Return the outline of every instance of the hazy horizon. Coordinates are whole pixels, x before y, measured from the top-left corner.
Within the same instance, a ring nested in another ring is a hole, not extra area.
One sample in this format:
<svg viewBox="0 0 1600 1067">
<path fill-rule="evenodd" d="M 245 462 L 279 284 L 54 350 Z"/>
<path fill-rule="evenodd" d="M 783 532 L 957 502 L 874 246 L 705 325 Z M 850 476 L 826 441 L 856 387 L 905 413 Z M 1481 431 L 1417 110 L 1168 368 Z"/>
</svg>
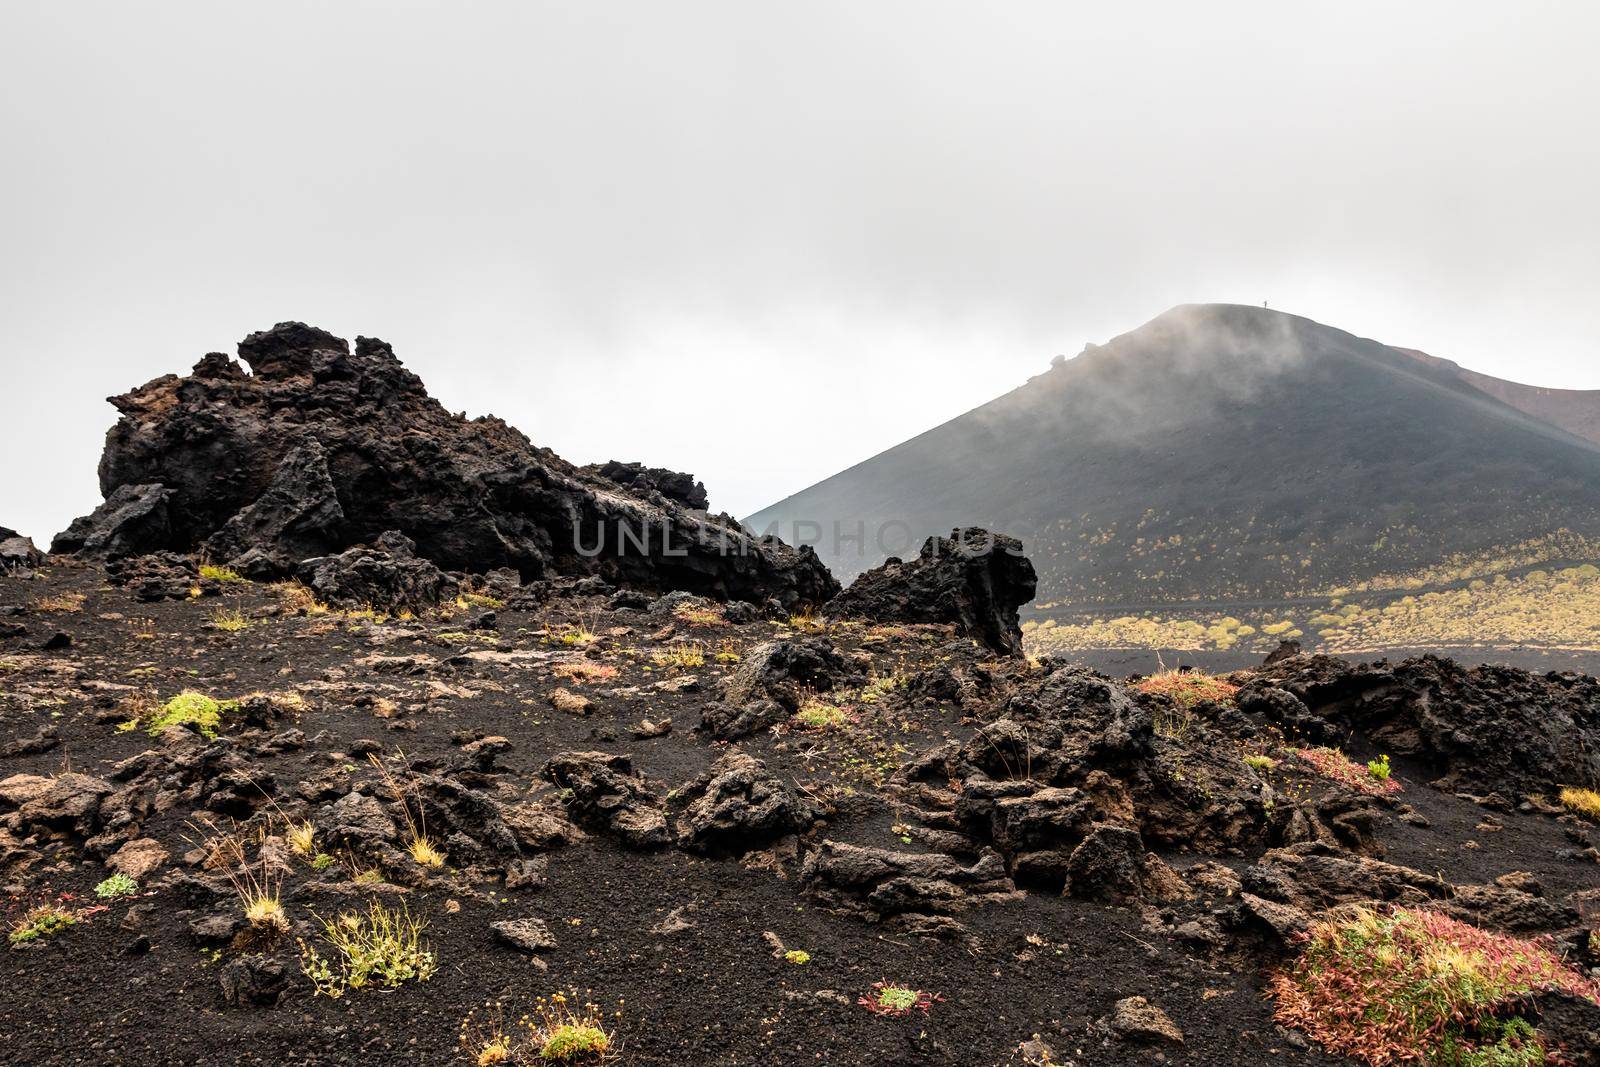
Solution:
<svg viewBox="0 0 1600 1067">
<path fill-rule="evenodd" d="M 44 541 L 98 502 L 95 468 L 115 395 L 285 319 L 385 339 L 449 409 L 496 414 L 576 463 L 615 458 L 691 471 L 709 486 L 712 507 L 744 516 L 1013 388 L 1063 354 L 1127 331 L 1179 303 L 1226 302 L 1269 306 L 1513 381 L 1558 388 L 1600 389 L 1600 212 L 1596 208 L 1600 75 L 1588 57 L 1600 11 L 1557 4 L 1357 4 L 1313 12 L 1266 4 L 1154 5 L 1082 13 L 1040 4 L 985 11 L 944 4 L 815 5 L 787 10 L 719 2 L 658 6 L 285 4 L 259 12 L 194 2 L 148 7 L 9 5 L 0 122 L 12 163 L 0 176 L 8 255 L 0 269 L 0 442 L 12 458 L 0 476 L 0 522 Z"/>
</svg>

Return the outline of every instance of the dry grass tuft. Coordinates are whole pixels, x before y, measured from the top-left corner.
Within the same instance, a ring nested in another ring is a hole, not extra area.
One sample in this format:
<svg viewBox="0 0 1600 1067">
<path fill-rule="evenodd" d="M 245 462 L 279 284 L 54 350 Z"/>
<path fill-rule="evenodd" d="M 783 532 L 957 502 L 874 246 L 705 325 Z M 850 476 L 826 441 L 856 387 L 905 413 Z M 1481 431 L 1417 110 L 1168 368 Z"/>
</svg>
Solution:
<svg viewBox="0 0 1600 1067">
<path fill-rule="evenodd" d="M 813 609 L 808 609 L 789 615 L 784 624 L 791 628 L 804 632 L 821 632 L 827 630 L 827 620 Z"/>
<path fill-rule="evenodd" d="M 32 605 L 39 611 L 45 613 L 77 613 L 82 611 L 86 598 L 85 594 L 68 592 L 50 595 L 36 599 Z"/>
<path fill-rule="evenodd" d="M 844 728 L 850 721 L 850 714 L 845 708 L 825 701 L 814 695 L 808 695 L 802 699 L 800 706 L 791 721 L 795 728 L 813 731 L 824 731 Z"/>
<path fill-rule="evenodd" d="M 673 616 L 677 620 L 691 626 L 708 627 L 724 626 L 728 624 L 723 609 L 709 605 L 701 606 L 685 602 L 676 605 L 673 610 Z"/>
<path fill-rule="evenodd" d="M 459 593 L 454 602 L 455 607 L 459 610 L 466 611 L 470 610 L 497 609 L 504 607 L 504 600 L 485 591 L 466 590 Z"/>
<path fill-rule="evenodd" d="M 296 854 L 306 857 L 314 856 L 317 851 L 315 826 L 309 819 L 290 823 L 285 833 L 285 837 L 291 848 Z"/>
<path fill-rule="evenodd" d="M 197 845 L 205 852 L 204 868 L 222 870 L 239 901 L 242 913 L 255 934 L 271 937 L 287 932 L 291 926 L 281 900 L 282 872 L 275 867 L 266 844 L 270 829 L 264 824 L 248 835 L 236 825 L 224 830 L 207 820 L 189 825 L 202 835 Z M 249 858 L 250 845 L 258 857 L 253 863 Z"/>
<path fill-rule="evenodd" d="M 442 868 L 446 861 L 446 855 L 433 841 L 430 837 L 424 835 L 415 837 L 410 843 L 407 850 L 408 854 L 419 865 L 431 868 Z"/>
<path fill-rule="evenodd" d="M 666 649 L 653 653 L 652 662 L 659 667 L 678 669 L 693 669 L 703 667 L 705 662 L 705 646 L 698 642 L 677 643 Z"/>
<path fill-rule="evenodd" d="M 209 616 L 209 624 L 212 628 L 224 632 L 238 632 L 246 629 L 251 625 L 251 621 L 241 610 L 235 609 L 218 608 Z"/>
<path fill-rule="evenodd" d="M 420 803 L 414 803 L 411 796 L 414 787 L 401 783 L 377 754 L 368 755 L 369 762 L 378 772 L 399 806 L 404 819 L 407 841 L 406 851 L 415 862 L 424 867 L 443 868 L 447 857 L 434 840 L 427 834 L 425 816 Z M 403 761 L 404 756 L 401 752 L 397 757 Z M 413 805 L 417 810 L 413 816 Z"/>
<path fill-rule="evenodd" d="M 614 666 L 586 660 L 578 660 L 558 664 L 551 670 L 555 676 L 574 683 L 591 684 L 609 681 L 618 676 L 618 669 Z"/>
<path fill-rule="evenodd" d="M 1593 821 L 1600 822 L 1600 792 L 1591 789 L 1568 787 L 1562 789 L 1559 795 L 1560 802 L 1567 810 Z"/>
<path fill-rule="evenodd" d="M 198 571 L 200 579 L 232 584 L 246 583 L 246 579 L 237 571 L 229 567 L 206 563 L 199 566 Z"/>
<path fill-rule="evenodd" d="M 283 609 L 289 612 L 311 616 L 327 614 L 330 610 L 327 604 L 319 600 L 310 588 L 297 580 L 291 580 L 273 585 L 271 589 L 278 598 Z"/>
<path fill-rule="evenodd" d="M 554 635 L 553 640 L 557 643 L 570 647 L 586 647 L 599 643 L 600 637 L 587 622 L 580 620 L 567 625 Z"/>
<path fill-rule="evenodd" d="M 578 1002 L 578 995 L 557 993 L 537 999 L 532 1011 L 513 1024 L 508 1022 L 503 1002 L 494 1001 L 470 1013 L 460 1026 L 459 1043 L 471 1063 L 484 1067 L 506 1064 L 554 1064 L 575 1067 L 594 1067 L 613 1062 L 619 1051 L 614 1033 L 608 1029 L 608 1019 L 593 1002 Z M 621 1019 L 621 1002 L 614 1018 Z"/>
</svg>

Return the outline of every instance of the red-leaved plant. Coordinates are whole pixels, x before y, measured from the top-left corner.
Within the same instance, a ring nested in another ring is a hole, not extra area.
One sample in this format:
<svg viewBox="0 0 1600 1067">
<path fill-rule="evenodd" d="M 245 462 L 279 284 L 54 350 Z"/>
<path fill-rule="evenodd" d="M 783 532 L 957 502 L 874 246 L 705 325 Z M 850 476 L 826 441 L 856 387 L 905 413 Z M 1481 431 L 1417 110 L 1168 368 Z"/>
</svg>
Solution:
<svg viewBox="0 0 1600 1067">
<path fill-rule="evenodd" d="M 875 1014 L 889 1016 L 905 1016 L 918 1009 L 926 1014 L 934 1003 L 943 999 L 940 995 L 880 981 L 873 984 L 870 994 L 859 998 L 858 1003 Z"/>
<path fill-rule="evenodd" d="M 1356 763 L 1338 750 L 1324 747 L 1297 749 L 1295 755 L 1318 775 L 1369 795 L 1386 796 L 1403 792 L 1403 786 L 1398 780 L 1391 777 L 1380 777 L 1366 766 Z M 1387 775 L 1387 756 L 1382 765 Z"/>
<path fill-rule="evenodd" d="M 1162 672 L 1137 682 L 1133 688 L 1144 693 L 1168 697 L 1181 707 L 1187 709 L 1202 703 L 1230 704 L 1234 699 L 1240 687 L 1220 678 L 1197 671 L 1170 670 Z"/>
<path fill-rule="evenodd" d="M 1330 1051 L 1357 1059 L 1375 1067 L 1409 1064 L 1543 1064 L 1547 1055 L 1543 1040 L 1517 1012 L 1537 994 L 1559 990 L 1600 1003 L 1600 985 L 1561 959 L 1549 940 L 1527 940 L 1496 934 L 1432 911 L 1397 908 L 1387 914 L 1364 909 L 1347 918 L 1317 923 L 1303 936 L 1304 950 L 1294 967 L 1275 976 L 1269 985 L 1279 1023 L 1303 1031 Z"/>
</svg>

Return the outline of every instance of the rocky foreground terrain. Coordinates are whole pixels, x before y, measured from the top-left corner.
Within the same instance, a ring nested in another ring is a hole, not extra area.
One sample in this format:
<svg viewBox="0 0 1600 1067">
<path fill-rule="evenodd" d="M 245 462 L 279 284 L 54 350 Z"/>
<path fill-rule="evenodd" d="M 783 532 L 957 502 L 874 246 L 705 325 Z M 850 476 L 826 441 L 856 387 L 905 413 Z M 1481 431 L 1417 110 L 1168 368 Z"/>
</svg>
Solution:
<svg viewBox="0 0 1600 1067">
<path fill-rule="evenodd" d="M 13 932 L 43 905 L 72 916 L 72 924 L 0 954 L 8 1061 L 22 1063 L 473 1063 L 456 1045 L 462 1019 L 489 1001 L 520 1017 L 540 994 L 575 989 L 611 1013 L 618 1062 L 968 1064 L 1053 1063 L 1337 1063 L 1298 1031 L 1279 1027 L 1263 988 L 1298 952 L 1297 934 L 1338 906 L 1365 901 L 1421 907 L 1520 937 L 1548 934 L 1575 964 L 1595 965 L 1599 828 L 1553 803 L 1561 783 L 1595 780 L 1600 692 L 1593 680 L 1465 669 L 1438 659 L 1362 668 L 1304 655 L 1232 677 L 1235 694 L 1190 707 L 1060 662 L 1003 656 L 946 626 L 794 617 L 672 593 L 659 599 L 596 586 L 517 609 L 515 591 L 471 592 L 412 618 L 324 608 L 301 588 L 193 577 L 194 595 L 155 599 L 93 565 L 61 561 L 0 586 L 6 644 L 0 656 L 0 860 Z M 321 923 L 378 903 L 422 920 L 435 969 L 427 979 L 319 996 L 301 965 Z M 1394 793 L 1346 783 L 1295 752 L 1333 743 L 1358 761 L 1390 753 Z M 858 1003 L 881 981 L 939 997 L 906 1018 L 875 1014 Z M 1600 1010 L 1558 997 L 1564 1022 L 1550 1038 L 1590 1050 Z M 166 702 L 184 692 L 218 700 L 215 721 L 159 724 Z M 244 917 L 256 881 L 282 904 L 282 922 Z M 419 833 L 443 854 L 438 867 L 417 863 L 408 847 Z M 95 889 L 120 871 L 129 893 L 100 900 Z M 1537 1020 L 1549 997 L 1519 1009 Z"/>
<path fill-rule="evenodd" d="M 0 530 L 0 870 L 8 943 L 0 958 L 5 1062 L 40 1064 L 878 1064 L 1419 1063 L 1476 1066 L 1600 1062 L 1600 794 L 1600 681 L 1432 659 L 1358 665 L 1285 647 L 1256 670 L 1114 680 L 1059 658 L 1022 655 L 1016 609 L 1034 595 L 1034 572 L 1015 541 L 959 530 L 840 588 L 813 557 L 707 516 L 693 479 L 628 463 L 574 469 L 502 425 L 445 415 L 379 342 L 344 343 L 292 323 L 242 344 L 254 376 L 219 356 L 126 396 L 102 466 L 108 503 L 42 552 Z M 628 513 L 665 532 L 655 551 L 586 556 L 564 530 Z M 744 551 L 713 550 L 724 530 Z"/>
</svg>

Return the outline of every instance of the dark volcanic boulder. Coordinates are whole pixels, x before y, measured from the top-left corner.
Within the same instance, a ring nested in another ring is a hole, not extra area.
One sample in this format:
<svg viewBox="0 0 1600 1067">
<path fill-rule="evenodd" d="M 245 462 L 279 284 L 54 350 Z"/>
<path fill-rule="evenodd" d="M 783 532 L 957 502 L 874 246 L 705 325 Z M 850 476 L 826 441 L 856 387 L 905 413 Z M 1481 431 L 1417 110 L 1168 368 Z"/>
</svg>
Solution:
<svg viewBox="0 0 1600 1067">
<path fill-rule="evenodd" d="M 1595 786 L 1600 783 L 1600 680 L 1574 674 L 1535 674 L 1519 669 L 1486 665 L 1471 669 L 1435 655 L 1409 659 L 1394 667 L 1383 661 L 1359 665 L 1324 655 L 1298 655 L 1268 665 L 1237 695 L 1240 708 L 1265 715 L 1314 740 L 1337 743 L 1357 731 L 1385 752 L 1423 760 L 1448 779 L 1446 784 L 1475 792 L 1548 792 L 1559 785 Z"/>
<path fill-rule="evenodd" d="M 561 790 L 561 797 L 572 820 L 582 827 L 614 837 L 629 847 L 644 850 L 659 848 L 669 843 L 664 804 L 634 771 L 628 757 L 600 752 L 564 752 L 552 757 L 544 767 L 545 776 Z"/>
<path fill-rule="evenodd" d="M 57 538 L 57 550 L 110 558 L 162 550 L 189 552 L 204 548 L 215 558 L 264 576 L 310 556 L 334 553 L 396 529 L 415 542 L 417 555 L 447 570 L 479 572 L 510 566 L 531 582 L 565 575 L 590 576 L 652 592 L 682 589 L 722 599 L 821 605 L 839 586 L 809 548 L 793 549 L 774 538 L 754 538 L 730 517 L 703 514 L 704 493 L 689 477 L 626 463 L 591 469 L 575 467 L 494 417 L 470 419 L 445 411 L 383 341 L 358 337 L 353 350 L 345 340 L 301 323 L 284 323 L 241 341 L 238 354 L 254 372 L 215 352 L 203 358 L 188 377 L 165 376 L 111 400 L 123 416 L 108 433 L 99 476 L 107 503 Z"/>
<path fill-rule="evenodd" d="M 719 854 L 739 854 L 771 844 L 772 840 L 807 829 L 820 815 L 815 806 L 802 798 L 788 783 L 766 771 L 763 762 L 744 753 L 733 752 L 721 758 L 710 771 L 674 794 L 671 801 L 676 813 L 675 836 L 678 846 L 692 852 Z"/>
<path fill-rule="evenodd" d="M 802 889 L 809 896 L 829 904 L 861 911 L 871 921 L 899 913 L 950 914 L 1015 893 L 1000 856 L 986 849 L 969 868 L 949 856 L 937 853 L 901 853 L 827 840 L 806 855 L 800 878 Z"/>
<path fill-rule="evenodd" d="M 814 637 L 779 640 L 763 643 L 745 653 L 738 669 L 720 684 L 721 696 L 731 704 L 742 704 L 753 699 L 765 698 L 773 700 L 792 711 L 799 707 L 800 693 L 805 690 L 824 691 L 831 690 L 850 674 L 850 669 L 837 649 L 824 638 Z"/>
<path fill-rule="evenodd" d="M 221 966 L 217 977 L 223 1002 L 229 1007 L 263 1006 L 275 1006 L 291 986 L 290 973 L 281 960 L 261 954 L 234 958 Z"/>
<path fill-rule="evenodd" d="M 1285 902 L 1310 912 L 1346 903 L 1393 902 L 1414 905 L 1445 898 L 1450 892 L 1449 884 L 1437 876 L 1371 858 L 1352 854 L 1323 843 L 1305 842 L 1267 852 L 1258 864 L 1243 871 L 1243 889 L 1260 897 Z"/>
<path fill-rule="evenodd" d="M 104 779 L 76 772 L 68 772 L 48 778 L 23 774 L 14 775 L 0 782 L 0 806 L 15 804 L 20 826 L 25 829 L 70 831 L 86 837 L 99 825 L 101 802 L 116 790 L 113 784 Z"/>
<path fill-rule="evenodd" d="M 831 690 L 858 676 L 835 647 L 822 637 L 767 641 L 746 652 L 738 669 L 718 684 L 719 702 L 705 704 L 697 729 L 718 740 L 738 740 L 784 721 L 799 708 L 805 692 Z"/>
<path fill-rule="evenodd" d="M 861 617 L 883 622 L 948 623 L 998 652 L 1020 654 L 1022 640 L 1017 609 L 1034 598 L 1037 578 L 1017 539 L 975 528 L 953 530 L 950 538 L 928 537 L 918 557 L 907 562 L 892 558 L 883 565 L 860 575 L 850 587 L 827 604 L 826 610 L 833 615 Z"/>
<path fill-rule="evenodd" d="M 373 797 L 352 791 L 323 809 L 318 824 L 330 842 L 348 848 L 372 849 L 379 844 L 396 842 L 398 833 L 396 821 L 389 816 L 381 802 Z"/>
<path fill-rule="evenodd" d="M 174 492 L 158 483 L 124 484 L 109 488 L 104 487 L 106 500 L 89 515 L 76 519 L 54 539 L 51 552 L 73 553 L 92 558 L 119 558 L 153 552 L 169 547 L 173 537 L 169 511 Z"/>
<path fill-rule="evenodd" d="M 320 599 L 337 606 L 368 607 L 386 612 L 417 611 L 437 606 L 443 598 L 455 594 L 456 582 L 431 562 L 417 557 L 414 544 L 401 533 L 389 531 L 381 535 L 373 546 L 358 546 L 337 555 L 306 560 L 299 567 L 299 577 Z"/>
<path fill-rule="evenodd" d="M 584 471 L 607 479 L 643 495 L 654 493 L 691 509 L 704 510 L 708 507 L 708 496 L 704 484 L 694 479 L 692 475 L 661 468 L 652 468 L 636 462 L 630 463 L 612 460 L 604 463 L 584 466 Z"/>
<path fill-rule="evenodd" d="M 202 581 L 199 576 L 199 568 L 193 557 L 164 551 L 145 555 L 127 556 L 108 561 L 106 565 L 107 578 L 112 585 L 127 588 L 136 600 L 147 602 L 165 599 L 186 599 L 193 588 L 216 584 Z"/>
<path fill-rule="evenodd" d="M 8 528 L 0 527 L 0 572 L 31 569 L 43 562 L 43 557 L 30 538 L 23 536 Z"/>
<path fill-rule="evenodd" d="M 1077 897 L 1114 903 L 1141 897 L 1145 890 L 1146 874 L 1145 851 L 1138 832 L 1125 827 L 1099 823 L 1070 856 L 1067 863 L 1066 891 Z"/>
</svg>

